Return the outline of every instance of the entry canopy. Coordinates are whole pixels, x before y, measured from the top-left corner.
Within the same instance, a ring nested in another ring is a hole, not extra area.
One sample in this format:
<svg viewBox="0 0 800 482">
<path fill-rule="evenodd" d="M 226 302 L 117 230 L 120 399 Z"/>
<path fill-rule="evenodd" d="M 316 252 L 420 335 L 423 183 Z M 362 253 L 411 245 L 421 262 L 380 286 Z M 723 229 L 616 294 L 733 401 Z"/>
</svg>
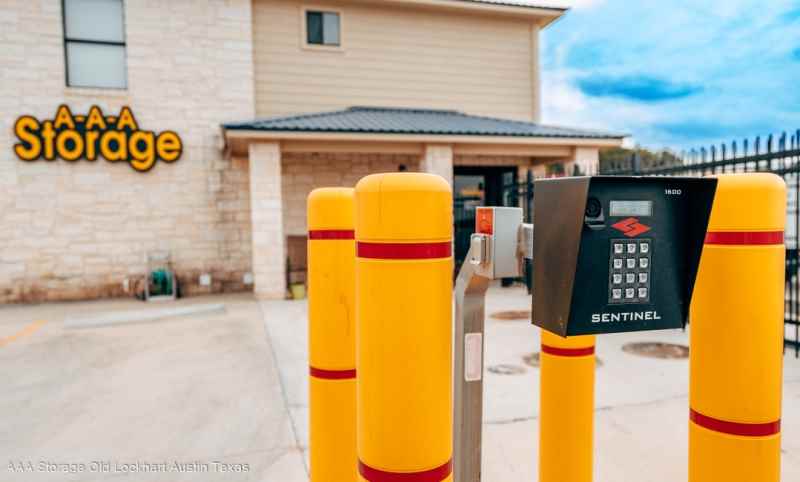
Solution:
<svg viewBox="0 0 800 482">
<path fill-rule="evenodd" d="M 715 178 L 597 176 L 540 180 L 534 184 L 533 289 L 532 321 L 535 325 L 561 336 L 678 328 L 683 326 L 687 316 L 717 183 Z"/>
</svg>

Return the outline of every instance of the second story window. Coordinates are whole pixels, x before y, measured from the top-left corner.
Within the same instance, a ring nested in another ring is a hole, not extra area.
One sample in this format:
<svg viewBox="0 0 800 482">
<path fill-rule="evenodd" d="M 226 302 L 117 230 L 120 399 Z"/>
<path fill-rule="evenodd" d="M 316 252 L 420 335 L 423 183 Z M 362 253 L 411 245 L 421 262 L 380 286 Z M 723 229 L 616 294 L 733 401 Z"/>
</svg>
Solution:
<svg viewBox="0 0 800 482">
<path fill-rule="evenodd" d="M 306 10 L 306 40 L 308 45 L 341 46 L 340 31 L 340 14 L 337 12 Z"/>
<path fill-rule="evenodd" d="M 123 0 L 63 0 L 63 20 L 66 69 L 66 81 L 68 86 L 111 88 L 125 89 L 127 85 L 126 51 Z"/>
</svg>

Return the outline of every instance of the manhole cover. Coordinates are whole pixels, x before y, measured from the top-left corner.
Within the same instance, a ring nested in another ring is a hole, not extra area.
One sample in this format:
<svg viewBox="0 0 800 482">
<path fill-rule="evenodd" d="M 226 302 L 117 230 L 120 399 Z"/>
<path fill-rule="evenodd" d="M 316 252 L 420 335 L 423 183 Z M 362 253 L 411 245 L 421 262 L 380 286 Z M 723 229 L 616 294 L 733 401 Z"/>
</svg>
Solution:
<svg viewBox="0 0 800 482">
<path fill-rule="evenodd" d="M 508 364 L 499 364 L 488 367 L 488 371 L 495 374 L 502 375 L 517 375 L 525 373 L 525 368 L 520 366 Z"/>
<path fill-rule="evenodd" d="M 625 344 L 622 348 L 624 352 L 651 358 L 666 359 L 684 359 L 689 357 L 689 348 L 685 345 L 657 342 L 637 342 Z"/>
<path fill-rule="evenodd" d="M 504 311 L 496 312 L 491 315 L 492 318 L 502 320 L 529 320 L 531 317 L 531 310 L 510 310 L 508 311 Z"/>
<path fill-rule="evenodd" d="M 529 366 L 538 368 L 540 365 L 540 352 L 534 352 L 533 353 L 523 356 L 523 362 Z M 597 368 L 603 365 L 602 361 L 599 357 L 595 357 L 595 362 Z"/>
</svg>

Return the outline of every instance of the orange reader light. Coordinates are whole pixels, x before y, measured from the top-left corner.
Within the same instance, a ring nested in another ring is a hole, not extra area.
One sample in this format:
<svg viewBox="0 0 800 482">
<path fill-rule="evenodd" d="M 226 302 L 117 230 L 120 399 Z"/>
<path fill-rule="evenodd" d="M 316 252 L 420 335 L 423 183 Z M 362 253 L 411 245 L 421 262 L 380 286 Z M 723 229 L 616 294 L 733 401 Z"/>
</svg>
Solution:
<svg viewBox="0 0 800 482">
<path fill-rule="evenodd" d="M 477 208 L 476 213 L 476 232 L 478 233 L 492 235 L 493 233 L 493 209 L 489 208 Z"/>
</svg>

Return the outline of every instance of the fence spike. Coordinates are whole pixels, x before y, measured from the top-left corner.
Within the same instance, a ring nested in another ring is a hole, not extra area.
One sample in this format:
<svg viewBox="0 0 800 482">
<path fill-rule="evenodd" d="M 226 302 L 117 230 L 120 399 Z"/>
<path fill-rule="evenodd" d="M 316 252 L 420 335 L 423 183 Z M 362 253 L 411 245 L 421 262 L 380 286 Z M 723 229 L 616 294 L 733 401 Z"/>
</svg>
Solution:
<svg viewBox="0 0 800 482">
<path fill-rule="evenodd" d="M 760 136 L 757 136 L 755 140 L 754 151 L 755 155 L 758 155 L 760 150 Z"/>
<path fill-rule="evenodd" d="M 733 140 L 732 143 L 732 158 L 735 159 L 736 159 L 737 155 L 737 145 L 736 140 Z"/>
<path fill-rule="evenodd" d="M 773 144 L 773 136 L 774 135 L 770 134 L 769 135 L 766 142 L 766 148 L 768 153 L 770 153 L 772 152 Z"/>
<path fill-rule="evenodd" d="M 710 148 L 711 158 L 711 162 L 715 162 L 716 160 L 716 148 L 713 144 Z"/>
<path fill-rule="evenodd" d="M 721 160 L 726 160 L 726 153 L 727 155 L 726 148 L 726 144 L 722 143 L 721 146 Z"/>
<path fill-rule="evenodd" d="M 785 151 L 786 149 L 786 144 L 787 134 L 784 130 L 779 138 L 778 145 L 778 151 Z"/>
<path fill-rule="evenodd" d="M 748 154 L 749 148 L 748 143 L 748 139 L 745 138 L 743 141 L 743 157 L 746 157 Z"/>
</svg>

